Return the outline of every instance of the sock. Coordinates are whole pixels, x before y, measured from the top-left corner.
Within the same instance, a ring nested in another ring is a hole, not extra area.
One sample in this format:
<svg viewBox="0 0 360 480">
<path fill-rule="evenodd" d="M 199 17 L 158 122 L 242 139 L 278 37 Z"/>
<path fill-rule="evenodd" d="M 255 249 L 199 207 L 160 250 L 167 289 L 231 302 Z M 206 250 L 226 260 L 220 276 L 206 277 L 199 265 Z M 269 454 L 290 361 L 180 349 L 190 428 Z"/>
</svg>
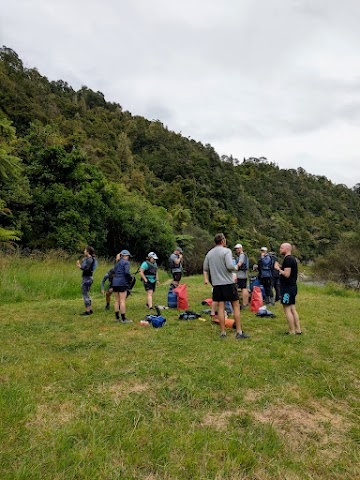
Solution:
<svg viewBox="0 0 360 480">
<path fill-rule="evenodd" d="M 121 319 L 123 320 L 127 319 L 125 317 L 125 314 L 121 314 Z"/>
<path fill-rule="evenodd" d="M 115 312 L 116 319 L 119 320 L 120 319 L 119 312 Z"/>
<path fill-rule="evenodd" d="M 238 331 L 236 332 L 241 335 L 243 332 L 242 330 Z"/>
</svg>

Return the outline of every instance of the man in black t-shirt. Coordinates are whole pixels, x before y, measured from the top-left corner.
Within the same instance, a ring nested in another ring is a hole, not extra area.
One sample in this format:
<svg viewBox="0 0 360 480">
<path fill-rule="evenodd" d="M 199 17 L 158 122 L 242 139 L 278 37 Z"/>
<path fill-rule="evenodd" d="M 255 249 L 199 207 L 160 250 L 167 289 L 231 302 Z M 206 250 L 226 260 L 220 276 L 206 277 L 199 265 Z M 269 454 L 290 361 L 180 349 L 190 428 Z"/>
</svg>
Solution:
<svg viewBox="0 0 360 480">
<path fill-rule="evenodd" d="M 283 243 L 280 247 L 280 254 L 285 257 L 282 266 L 277 265 L 277 270 L 279 271 L 280 277 L 281 302 L 283 306 L 285 315 L 288 322 L 289 328 L 288 335 L 295 334 L 299 335 L 302 333 L 298 314 L 295 307 L 295 301 L 297 293 L 297 282 L 298 268 L 296 258 L 291 255 L 292 247 L 289 243 Z"/>
</svg>

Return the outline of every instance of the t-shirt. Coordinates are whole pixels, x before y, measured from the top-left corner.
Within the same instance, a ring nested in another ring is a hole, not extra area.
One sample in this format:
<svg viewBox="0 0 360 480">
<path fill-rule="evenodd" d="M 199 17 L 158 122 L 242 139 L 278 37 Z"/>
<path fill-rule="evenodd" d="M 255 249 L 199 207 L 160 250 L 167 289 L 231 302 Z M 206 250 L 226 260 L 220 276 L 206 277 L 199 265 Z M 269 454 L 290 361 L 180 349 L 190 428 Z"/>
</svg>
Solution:
<svg viewBox="0 0 360 480">
<path fill-rule="evenodd" d="M 287 268 L 291 268 L 291 272 L 289 277 L 287 279 L 284 275 L 280 275 L 280 285 L 285 286 L 296 286 L 297 282 L 298 270 L 298 265 L 295 257 L 291 255 L 287 255 L 284 259 L 282 266 L 282 270 L 286 269 Z"/>
<path fill-rule="evenodd" d="M 219 245 L 217 245 L 207 253 L 204 261 L 203 270 L 210 273 L 211 279 L 211 284 L 214 286 L 231 284 L 235 283 L 232 273 L 235 269 L 232 258 L 232 253 L 230 249 Z"/>
<path fill-rule="evenodd" d="M 154 274 L 147 274 L 146 271 L 147 270 L 150 268 L 156 271 L 158 267 L 157 266 L 156 262 L 155 262 L 151 264 L 146 261 L 145 261 L 141 264 L 140 269 L 144 270 L 144 273 L 147 279 L 150 283 L 155 283 L 156 281 L 156 273 Z"/>
<path fill-rule="evenodd" d="M 175 260 L 179 260 L 179 256 L 177 254 L 173 253 L 172 253 L 169 258 L 169 259 L 173 266 L 171 267 L 171 271 L 174 273 L 182 272 L 182 267 L 181 262 L 177 265 L 176 263 L 175 265 Z"/>
<path fill-rule="evenodd" d="M 248 271 L 248 270 L 239 269 L 236 273 L 238 279 L 247 279 Z M 242 253 L 236 259 L 236 263 L 242 262 L 242 267 L 247 260 L 246 254 Z"/>
</svg>

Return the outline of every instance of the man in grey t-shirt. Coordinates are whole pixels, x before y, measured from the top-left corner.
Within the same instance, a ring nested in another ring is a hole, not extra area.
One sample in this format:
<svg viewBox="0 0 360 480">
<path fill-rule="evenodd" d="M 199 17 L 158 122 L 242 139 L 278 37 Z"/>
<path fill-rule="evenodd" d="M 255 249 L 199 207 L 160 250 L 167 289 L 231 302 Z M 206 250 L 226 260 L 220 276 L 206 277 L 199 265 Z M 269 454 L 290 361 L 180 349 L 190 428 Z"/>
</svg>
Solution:
<svg viewBox="0 0 360 480">
<path fill-rule="evenodd" d="M 225 302 L 230 301 L 233 307 L 236 330 L 236 339 L 241 339 L 248 338 L 248 335 L 242 332 L 241 326 L 239 297 L 236 285 L 233 278 L 232 272 L 238 268 L 233 265 L 232 253 L 230 249 L 226 247 L 226 239 L 224 235 L 220 233 L 214 236 L 215 247 L 208 252 L 205 258 L 203 267 L 205 284 L 209 284 L 209 275 L 211 278 L 211 283 L 213 286 L 212 300 L 218 302 L 218 315 L 221 331 L 221 337 L 226 337 L 225 322 Z"/>
</svg>

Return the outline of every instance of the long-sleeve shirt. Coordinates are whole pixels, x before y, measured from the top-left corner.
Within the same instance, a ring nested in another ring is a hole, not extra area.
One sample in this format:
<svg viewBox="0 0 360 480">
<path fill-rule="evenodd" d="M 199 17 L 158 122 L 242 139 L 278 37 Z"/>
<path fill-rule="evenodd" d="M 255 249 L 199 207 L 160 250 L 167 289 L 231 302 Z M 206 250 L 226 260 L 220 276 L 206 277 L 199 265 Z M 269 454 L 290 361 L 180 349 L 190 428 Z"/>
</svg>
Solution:
<svg viewBox="0 0 360 480">
<path fill-rule="evenodd" d="M 232 273 L 235 269 L 232 257 L 232 253 L 230 249 L 222 246 L 221 245 L 217 245 L 207 253 L 204 261 L 203 270 L 208 273 L 210 273 L 211 279 L 211 283 L 213 286 L 220 285 L 224 285 L 231 284 L 235 283 Z"/>
<path fill-rule="evenodd" d="M 130 262 L 122 258 L 114 265 L 115 273 L 113 279 L 112 285 L 115 286 L 128 286 L 131 280 L 130 267 Z"/>
<path fill-rule="evenodd" d="M 105 275 L 102 280 L 101 285 L 101 290 L 104 290 L 104 288 L 106 280 L 110 281 L 109 282 L 109 287 L 113 286 L 112 285 L 112 282 L 115 271 L 114 269 L 110 269 Z"/>
</svg>

